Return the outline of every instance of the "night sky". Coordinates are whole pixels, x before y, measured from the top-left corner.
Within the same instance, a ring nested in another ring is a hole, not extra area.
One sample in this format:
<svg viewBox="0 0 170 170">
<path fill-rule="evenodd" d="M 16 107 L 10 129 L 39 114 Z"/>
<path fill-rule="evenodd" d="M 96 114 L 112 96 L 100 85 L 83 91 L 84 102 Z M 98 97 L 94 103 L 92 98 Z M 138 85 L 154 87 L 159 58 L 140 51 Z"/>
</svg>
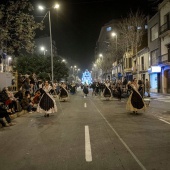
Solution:
<svg viewBox="0 0 170 170">
<path fill-rule="evenodd" d="M 144 13 L 148 13 L 148 4 L 146 0 L 133 0 L 121 1 L 119 2 L 115 0 L 66 0 L 62 1 L 60 10 L 57 14 L 57 19 L 55 14 L 52 20 L 56 20 L 55 25 L 53 25 L 53 36 L 57 42 L 57 46 L 59 55 L 65 56 L 66 58 L 70 58 L 74 60 L 76 65 L 77 63 L 82 70 L 87 69 L 85 68 L 91 69 L 91 65 L 94 60 L 94 49 L 100 33 L 101 27 L 111 20 L 121 18 L 128 15 L 127 14 L 130 10 L 135 11 L 140 8 Z"/>
<path fill-rule="evenodd" d="M 128 12 L 133 11 L 140 9 L 143 13 L 148 14 L 148 1 L 155 1 L 153 0 L 125 0 L 121 1 L 111 0 L 59 0 L 58 3 L 60 3 L 60 8 L 58 12 L 51 10 L 52 29 L 52 33 L 53 37 L 57 44 L 58 54 L 64 57 L 64 58 L 73 60 L 74 64 L 81 68 L 81 70 L 85 70 L 86 68 L 91 69 L 91 65 L 94 60 L 94 49 L 100 33 L 101 27 L 113 19 L 118 19 L 127 16 Z M 45 7 L 50 7 L 54 4 L 55 0 L 30 0 L 32 3 L 35 9 L 34 15 L 36 16 L 36 20 L 39 21 L 37 16 L 42 15 L 46 14 L 37 10 L 38 3 L 47 6 Z M 46 18 L 45 24 L 46 26 L 44 31 L 38 31 L 37 36 L 40 36 L 44 34 L 50 35 L 49 34 L 48 18 Z"/>
</svg>

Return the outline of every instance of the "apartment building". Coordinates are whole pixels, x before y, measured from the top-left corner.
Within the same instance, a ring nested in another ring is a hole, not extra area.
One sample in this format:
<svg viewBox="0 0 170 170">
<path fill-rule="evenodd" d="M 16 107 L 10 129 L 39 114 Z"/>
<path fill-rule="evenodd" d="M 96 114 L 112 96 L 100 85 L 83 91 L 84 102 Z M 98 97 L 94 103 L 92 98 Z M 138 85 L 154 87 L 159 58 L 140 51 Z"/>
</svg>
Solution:
<svg viewBox="0 0 170 170">
<path fill-rule="evenodd" d="M 158 8 L 159 10 L 160 20 L 159 35 L 161 47 L 161 55 L 159 59 L 159 66 L 161 66 L 161 74 L 162 92 L 165 93 L 170 93 L 170 0 L 164 0 L 163 2 L 159 4 Z"/>
</svg>

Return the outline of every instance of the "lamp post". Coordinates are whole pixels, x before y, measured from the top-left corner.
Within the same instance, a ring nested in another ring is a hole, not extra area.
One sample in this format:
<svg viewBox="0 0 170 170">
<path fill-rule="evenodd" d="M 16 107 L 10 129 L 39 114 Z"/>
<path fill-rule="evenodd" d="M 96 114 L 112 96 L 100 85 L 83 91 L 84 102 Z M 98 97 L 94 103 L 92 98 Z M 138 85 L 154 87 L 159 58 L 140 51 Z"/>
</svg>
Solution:
<svg viewBox="0 0 170 170">
<path fill-rule="evenodd" d="M 51 15 L 50 11 L 51 8 L 47 8 L 45 9 L 49 9 L 49 10 L 46 14 L 43 19 L 43 21 L 46 16 L 48 13 L 49 19 L 49 23 L 50 37 L 50 43 L 51 49 L 50 47 L 51 61 L 51 77 L 52 85 L 54 80 L 53 65 L 53 52 L 52 41 L 52 37 L 51 22 Z M 56 4 L 53 8 L 56 9 L 60 8 L 59 7 L 59 4 Z M 44 10 L 44 7 L 42 6 L 37 7 L 40 9 L 38 10 Z"/>
<path fill-rule="evenodd" d="M 111 35 L 112 37 L 116 37 L 116 51 L 117 49 L 117 34 L 114 32 L 112 32 Z"/>
<path fill-rule="evenodd" d="M 75 81 L 75 71 L 77 67 L 76 64 L 75 66 L 71 66 L 72 71 L 72 75 L 73 75 Z"/>
<path fill-rule="evenodd" d="M 9 56 L 8 59 L 8 73 L 10 71 L 9 66 L 9 61 L 13 59 Z"/>
</svg>

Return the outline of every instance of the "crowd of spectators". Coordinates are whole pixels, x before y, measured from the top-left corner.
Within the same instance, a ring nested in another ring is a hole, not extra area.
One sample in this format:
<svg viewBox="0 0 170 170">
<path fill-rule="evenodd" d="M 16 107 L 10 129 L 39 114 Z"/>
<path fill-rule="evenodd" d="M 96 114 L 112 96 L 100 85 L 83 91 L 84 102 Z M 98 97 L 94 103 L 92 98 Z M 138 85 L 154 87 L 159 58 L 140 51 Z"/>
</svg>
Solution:
<svg viewBox="0 0 170 170">
<path fill-rule="evenodd" d="M 0 123 L 3 127 L 6 126 L 10 126 L 14 124 L 11 121 L 11 119 L 12 115 L 23 110 L 25 110 L 29 112 L 30 113 L 34 111 L 36 111 L 36 107 L 40 99 L 41 95 L 41 90 L 44 84 L 42 80 L 38 80 L 36 75 L 34 73 L 30 76 L 26 75 L 26 76 L 19 75 L 18 84 L 18 91 L 14 91 L 9 87 L 4 87 L 0 93 Z M 108 81 L 110 90 L 111 90 L 112 94 L 113 97 L 117 97 L 120 101 L 122 97 L 127 97 L 130 95 L 131 91 L 131 81 L 127 81 L 125 77 L 123 81 L 119 80 L 114 82 Z M 76 93 L 76 90 L 78 86 L 73 82 L 74 83 L 70 83 L 59 82 L 61 83 L 54 82 L 54 83 L 50 85 L 53 87 L 54 91 L 54 95 L 59 95 L 63 84 L 64 83 L 65 85 L 66 90 L 72 94 L 72 95 Z M 95 82 L 88 86 L 93 89 L 92 95 L 101 95 L 105 87 L 105 83 Z M 138 90 L 142 97 L 144 97 L 145 91 L 145 84 L 142 80 L 138 80 L 138 84 L 139 86 Z M 149 97 L 150 95 L 150 82 L 146 79 L 147 86 L 146 91 Z M 3 120 L 5 119 L 6 121 Z"/>
<path fill-rule="evenodd" d="M 18 77 L 18 91 L 14 91 L 13 88 L 9 87 L 4 87 L 0 93 L 0 123 L 3 127 L 7 127 L 14 124 L 11 123 L 11 118 L 15 113 L 20 112 L 23 110 L 28 112 L 31 113 L 34 111 L 36 111 L 37 105 L 39 102 L 42 92 L 42 88 L 45 82 L 37 78 L 37 77 L 34 73 L 30 75 L 24 75 L 26 76 L 20 75 Z M 54 95 L 58 95 L 60 94 L 61 86 L 62 86 L 64 82 L 59 82 L 61 83 L 54 82 L 54 83 L 50 85 L 53 87 L 53 91 Z M 71 94 L 75 94 L 76 93 L 76 89 L 77 87 L 75 83 L 69 83 L 71 84 L 67 84 L 66 83 L 67 89 Z"/>
</svg>

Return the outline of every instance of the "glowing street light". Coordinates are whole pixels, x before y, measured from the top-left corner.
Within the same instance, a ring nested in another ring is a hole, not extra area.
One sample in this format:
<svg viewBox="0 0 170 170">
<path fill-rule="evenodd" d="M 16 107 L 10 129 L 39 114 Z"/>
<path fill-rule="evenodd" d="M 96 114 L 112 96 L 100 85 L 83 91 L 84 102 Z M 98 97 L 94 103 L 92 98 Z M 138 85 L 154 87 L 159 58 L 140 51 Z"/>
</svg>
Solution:
<svg viewBox="0 0 170 170">
<path fill-rule="evenodd" d="M 48 50 L 44 49 L 46 48 L 42 46 L 41 48 L 40 46 L 40 50 L 43 51 L 43 52 L 45 56 L 45 52 Z"/>
<path fill-rule="evenodd" d="M 112 37 L 116 37 L 116 51 L 117 49 L 117 34 L 114 32 L 112 32 L 111 35 Z"/>
<path fill-rule="evenodd" d="M 103 57 L 103 56 L 100 52 L 99 57 Z"/>
<path fill-rule="evenodd" d="M 44 19 L 48 13 L 49 15 L 49 23 L 50 37 L 50 42 L 51 50 L 50 48 L 51 58 L 51 77 L 52 85 L 54 80 L 53 65 L 53 51 L 52 38 L 51 23 L 51 17 L 50 10 L 51 8 L 47 8 L 46 9 L 48 9 L 49 10 L 45 15 L 43 19 L 44 21 Z M 43 10 L 45 9 L 45 8 L 46 7 L 44 7 L 40 5 L 39 4 L 38 9 L 42 11 Z M 59 8 L 59 4 L 55 4 L 52 8 L 54 8 L 54 9 L 58 9 Z"/>
<path fill-rule="evenodd" d="M 59 4 L 55 4 L 54 7 L 54 9 L 59 9 L 60 5 Z"/>
</svg>

